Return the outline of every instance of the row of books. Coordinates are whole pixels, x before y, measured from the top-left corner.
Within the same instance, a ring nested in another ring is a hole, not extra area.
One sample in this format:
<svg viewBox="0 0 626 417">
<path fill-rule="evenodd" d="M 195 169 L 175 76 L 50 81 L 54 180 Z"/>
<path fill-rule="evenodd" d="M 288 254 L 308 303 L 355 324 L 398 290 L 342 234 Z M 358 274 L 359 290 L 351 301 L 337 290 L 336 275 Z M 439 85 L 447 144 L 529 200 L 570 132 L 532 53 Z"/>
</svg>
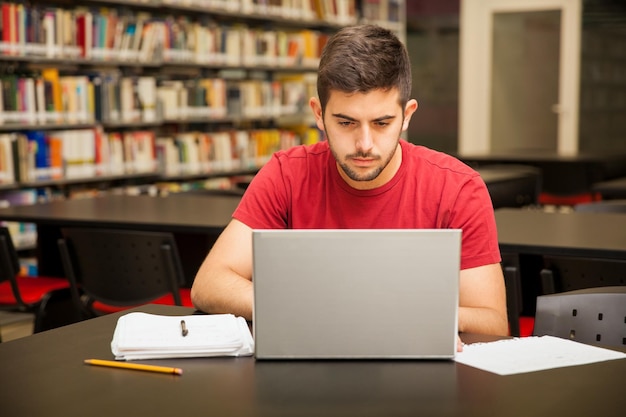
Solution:
<svg viewBox="0 0 626 417">
<path fill-rule="evenodd" d="M 26 56 L 56 58 L 85 59 L 96 61 L 116 60 L 147 63 L 176 62 L 236 66 L 247 65 L 251 66 L 262 65 L 285 67 L 301 66 L 315 68 L 328 35 L 319 31 L 306 29 L 290 30 L 269 30 L 248 27 L 244 24 L 225 24 L 204 16 L 165 15 L 159 16 L 144 12 L 133 12 L 111 8 L 90 9 L 82 7 L 68 9 L 11 3 L 1 3 L 2 15 L 0 30 L 0 54 L 11 56 Z"/>
<path fill-rule="evenodd" d="M 303 114 L 308 98 L 315 95 L 315 74 L 308 74 L 276 76 L 274 80 L 258 80 L 211 78 L 196 78 L 188 80 L 167 79 L 159 80 L 151 76 L 124 76 L 118 69 L 81 75 L 61 76 L 57 69 L 50 68 L 23 74 L 0 75 L 0 125 L 22 124 L 77 123 L 159 122 L 168 121 L 173 122 L 194 119 L 218 120 L 227 118 L 277 117 Z"/>
<path fill-rule="evenodd" d="M 163 80 L 156 89 L 158 112 L 165 121 L 208 118 L 218 119 L 227 117 L 231 119 L 238 118 L 248 119 L 259 118 L 277 118 L 285 116 L 302 116 L 309 111 L 307 105 L 309 98 L 316 95 L 316 74 L 276 74 L 273 80 L 248 79 L 244 80 L 225 80 L 221 78 L 186 80 Z"/>
<path fill-rule="evenodd" d="M 30 131 L 26 133 L 12 133 L 0 135 L 0 168 L 1 182 L 7 184 L 18 182 L 26 183 L 47 180 L 91 178 L 97 176 L 121 175 L 135 173 L 156 172 L 156 164 L 154 148 L 155 140 L 155 131 L 140 131 L 105 133 L 97 128 L 84 129 L 51 131 Z"/>
<path fill-rule="evenodd" d="M 16 133 L 0 134 L 0 184 L 31 183 L 50 180 L 81 179 L 142 173 L 151 173 L 169 176 L 177 175 L 221 173 L 239 169 L 259 168 L 274 152 L 303 143 L 310 143 L 321 140 L 320 132 L 312 128 L 307 129 L 300 134 L 294 131 L 274 129 L 232 130 L 213 132 L 188 132 L 159 136 L 154 131 L 146 130 L 119 132 L 105 132 L 98 128 L 54 131 L 33 131 L 23 134 Z"/>
<path fill-rule="evenodd" d="M 265 163 L 272 153 L 280 149 L 296 145 L 300 142 L 293 131 L 270 129 L 268 130 L 236 130 L 217 132 L 187 132 L 157 138 L 157 153 L 161 170 L 166 176 L 191 175 L 209 173 L 216 171 L 228 171 L 236 169 L 248 169 L 257 168 Z"/>
<path fill-rule="evenodd" d="M 161 0 L 163 5 L 203 8 L 216 11 L 223 10 L 229 12 L 240 12 L 247 15 L 252 14 L 308 21 L 321 20 L 337 24 L 353 24 L 356 20 L 357 14 L 356 0 Z"/>
<path fill-rule="evenodd" d="M 402 20 L 403 10 L 405 7 L 405 0 L 362 0 L 361 11 L 361 17 L 367 21 L 376 22 L 398 22 Z"/>
</svg>

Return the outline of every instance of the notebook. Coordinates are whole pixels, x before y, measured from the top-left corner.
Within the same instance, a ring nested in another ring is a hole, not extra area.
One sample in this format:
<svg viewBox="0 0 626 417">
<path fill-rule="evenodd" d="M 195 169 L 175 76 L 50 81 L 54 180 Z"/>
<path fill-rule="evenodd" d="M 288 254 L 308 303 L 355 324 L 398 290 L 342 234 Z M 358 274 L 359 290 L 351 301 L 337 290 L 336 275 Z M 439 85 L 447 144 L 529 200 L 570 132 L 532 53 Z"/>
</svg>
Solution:
<svg viewBox="0 0 626 417">
<path fill-rule="evenodd" d="M 346 230 L 253 230 L 253 284 L 254 290 L 253 331 L 256 359 L 381 359 L 454 359 L 456 349 L 461 229 Z"/>
</svg>

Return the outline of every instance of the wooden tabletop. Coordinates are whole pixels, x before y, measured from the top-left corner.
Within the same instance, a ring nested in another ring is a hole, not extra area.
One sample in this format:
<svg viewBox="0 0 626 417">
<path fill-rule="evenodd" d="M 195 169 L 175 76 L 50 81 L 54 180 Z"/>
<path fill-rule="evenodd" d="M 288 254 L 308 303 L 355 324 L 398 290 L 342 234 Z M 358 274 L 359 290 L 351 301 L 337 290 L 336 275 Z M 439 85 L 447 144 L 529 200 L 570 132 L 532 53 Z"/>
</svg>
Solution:
<svg viewBox="0 0 626 417">
<path fill-rule="evenodd" d="M 27 222 L 49 225 L 132 228 L 138 230 L 151 230 L 158 226 L 159 230 L 198 232 L 219 232 L 227 225 L 240 200 L 240 196 L 212 195 L 182 195 L 174 197 L 164 197 L 115 195 L 81 199 L 70 199 L 34 205 L 16 206 L 0 209 L 0 220 Z"/>
<path fill-rule="evenodd" d="M 548 212 L 536 209 L 497 209 L 495 215 L 498 231 L 498 239 L 500 247 L 503 252 L 510 252 L 545 255 L 598 257 L 612 259 L 626 259 L 626 215 L 621 213 L 556 212 Z"/>
<path fill-rule="evenodd" d="M 181 414 L 200 415 L 272 417 L 329 416 L 387 417 L 392 416 L 544 416 L 553 415 L 584 416 L 621 416 L 626 406 L 623 385 L 626 372 L 626 359 L 506 376 L 497 375 L 451 361 L 405 360 L 347 360 L 257 361 L 254 357 L 171 359 L 138 362 L 182 368 L 184 375 L 178 376 L 84 365 L 82 360 L 90 358 L 113 359 L 110 344 L 119 313 L 82 322 L 0 344 L 0 369 L 3 383 L 0 392 L 0 412 L 3 417 L 47 415 L 109 417 L 113 415 L 167 417 Z M 194 310 L 181 307 L 145 306 L 139 310 L 158 314 L 177 315 L 191 314 Z M 493 340 L 495 338 L 461 335 L 465 342 Z"/>
</svg>

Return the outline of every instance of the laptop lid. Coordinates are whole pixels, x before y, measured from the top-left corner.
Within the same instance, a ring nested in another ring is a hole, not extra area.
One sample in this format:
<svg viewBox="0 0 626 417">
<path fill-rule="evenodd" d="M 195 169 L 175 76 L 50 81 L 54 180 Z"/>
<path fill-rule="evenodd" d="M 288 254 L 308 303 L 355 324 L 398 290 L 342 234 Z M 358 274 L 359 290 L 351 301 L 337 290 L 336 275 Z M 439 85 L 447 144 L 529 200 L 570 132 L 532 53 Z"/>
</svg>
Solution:
<svg viewBox="0 0 626 417">
<path fill-rule="evenodd" d="M 363 358 L 431 359 L 455 357 L 456 349 L 461 230 L 448 229 L 288 230 L 253 230 L 253 285 L 254 289 L 253 332 L 255 340 L 255 355 L 257 359 Z"/>
</svg>

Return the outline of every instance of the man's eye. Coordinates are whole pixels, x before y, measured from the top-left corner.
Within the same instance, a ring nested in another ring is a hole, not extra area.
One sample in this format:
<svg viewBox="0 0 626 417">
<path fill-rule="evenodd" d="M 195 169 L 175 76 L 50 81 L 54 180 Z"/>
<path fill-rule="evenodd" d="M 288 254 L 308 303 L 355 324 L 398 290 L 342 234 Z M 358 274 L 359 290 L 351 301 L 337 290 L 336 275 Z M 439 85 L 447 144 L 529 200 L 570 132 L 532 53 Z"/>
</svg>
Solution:
<svg viewBox="0 0 626 417">
<path fill-rule="evenodd" d="M 388 122 L 380 121 L 381 122 L 376 122 L 376 125 L 380 127 L 385 127 L 389 125 L 389 123 Z"/>
<path fill-rule="evenodd" d="M 340 126 L 342 126 L 347 127 L 351 125 L 353 123 L 350 121 L 340 121 L 338 122 Z"/>
</svg>

